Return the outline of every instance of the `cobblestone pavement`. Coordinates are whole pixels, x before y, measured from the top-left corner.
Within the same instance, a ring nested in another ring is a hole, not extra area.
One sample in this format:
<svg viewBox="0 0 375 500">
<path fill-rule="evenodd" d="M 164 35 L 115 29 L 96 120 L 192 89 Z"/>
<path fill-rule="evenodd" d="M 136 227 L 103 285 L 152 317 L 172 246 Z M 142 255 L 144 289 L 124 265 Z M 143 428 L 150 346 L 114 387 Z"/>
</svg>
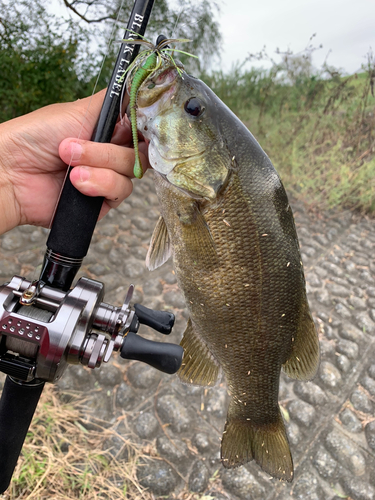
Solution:
<svg viewBox="0 0 375 500">
<path fill-rule="evenodd" d="M 298 202 L 294 208 L 306 274 L 309 300 L 321 340 L 321 367 L 314 381 L 306 383 L 297 382 L 281 376 L 280 399 L 287 422 L 288 433 L 295 465 L 295 479 L 291 485 L 271 479 L 253 463 L 228 472 L 221 466 L 219 460 L 220 441 L 228 402 L 225 382 L 210 390 L 182 385 L 175 376 L 167 376 L 139 362 L 125 362 L 119 358 L 95 371 L 76 366 L 69 368 L 59 384 L 59 390 L 76 389 L 86 392 L 100 387 L 106 390 L 95 391 L 87 411 L 114 424 L 120 415 L 125 414 L 140 443 L 164 460 L 148 459 L 138 471 L 139 482 L 151 490 L 156 497 L 179 498 L 188 490 L 217 499 L 336 500 L 347 497 L 357 500 L 375 500 L 375 265 L 373 257 L 375 238 L 375 221 L 357 218 L 349 212 L 321 216 L 308 214 Z M 144 261 L 151 234 L 158 218 L 158 201 L 153 189 L 152 173 L 148 173 L 144 179 L 136 182 L 133 195 L 98 224 L 89 253 L 80 274 L 104 281 L 106 288 L 106 302 L 120 305 L 131 282 L 136 284 L 135 301 L 152 308 L 169 309 L 176 313 L 176 326 L 168 341 L 179 342 L 188 317 L 170 262 L 153 272 L 146 271 Z M 0 243 L 0 275 L 2 283 L 15 274 L 33 278 L 38 276 L 37 268 L 45 251 L 46 230 L 25 226 L 4 235 Z M 149 338 L 163 340 L 149 329 L 144 328 L 139 332 Z"/>
</svg>

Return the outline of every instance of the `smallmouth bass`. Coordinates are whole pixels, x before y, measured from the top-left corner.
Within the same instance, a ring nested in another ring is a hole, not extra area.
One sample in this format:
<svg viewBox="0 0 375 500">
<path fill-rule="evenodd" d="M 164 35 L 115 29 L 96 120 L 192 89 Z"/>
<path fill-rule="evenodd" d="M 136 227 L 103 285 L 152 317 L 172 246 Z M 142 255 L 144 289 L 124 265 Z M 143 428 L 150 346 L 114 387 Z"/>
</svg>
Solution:
<svg viewBox="0 0 375 500">
<path fill-rule="evenodd" d="M 156 191 L 161 205 L 161 216 L 154 231 L 146 260 L 147 267 L 153 271 L 172 256 L 179 286 L 184 295 L 190 315 L 181 343 L 185 353 L 179 376 L 183 382 L 205 386 L 213 386 L 223 370 L 231 397 L 221 445 L 222 464 L 231 469 L 254 459 L 272 477 L 290 481 L 293 477 L 293 464 L 283 420 L 278 403 L 279 380 L 281 368 L 292 378 L 309 381 L 315 374 L 319 363 L 319 348 L 318 339 L 307 301 L 304 274 L 293 216 L 284 188 L 272 164 L 250 132 L 203 82 L 185 73 L 180 74 L 174 66 L 164 65 L 147 78 L 140 88 L 137 103 L 137 128 L 149 142 L 149 158 L 154 170 Z"/>
</svg>

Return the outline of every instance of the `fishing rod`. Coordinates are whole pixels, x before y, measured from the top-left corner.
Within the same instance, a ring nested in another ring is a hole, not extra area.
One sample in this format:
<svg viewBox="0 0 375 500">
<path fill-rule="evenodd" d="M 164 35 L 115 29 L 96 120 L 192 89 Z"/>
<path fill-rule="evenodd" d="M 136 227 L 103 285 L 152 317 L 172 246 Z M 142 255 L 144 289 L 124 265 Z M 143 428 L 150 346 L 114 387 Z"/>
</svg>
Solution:
<svg viewBox="0 0 375 500">
<path fill-rule="evenodd" d="M 174 324 L 174 315 L 165 311 L 155 311 L 138 304 L 130 305 L 135 285 L 130 285 L 122 307 L 116 307 L 104 302 L 104 283 L 83 277 L 71 288 L 74 279 L 88 250 L 103 201 L 102 197 L 88 197 L 80 193 L 72 184 L 69 177 L 70 165 L 54 216 L 41 273 L 39 279 L 31 282 L 20 276 L 14 276 L 9 283 L 0 286 L 0 370 L 7 375 L 0 401 L 0 495 L 8 488 L 29 427 L 46 382 L 55 383 L 60 379 L 68 364 L 82 364 L 93 369 L 108 361 L 114 352 L 119 352 L 122 358 L 142 361 L 166 373 L 176 373 L 182 363 L 183 349 L 180 345 L 150 341 L 137 335 L 140 324 L 144 324 L 163 334 L 169 334 Z M 127 41 L 121 45 L 96 126 L 92 136 L 92 141 L 101 143 L 110 142 L 118 116 L 125 79 L 124 74 L 138 54 L 139 46 L 130 42 L 144 35 L 151 13 L 154 0 L 135 0 L 124 37 Z"/>
</svg>

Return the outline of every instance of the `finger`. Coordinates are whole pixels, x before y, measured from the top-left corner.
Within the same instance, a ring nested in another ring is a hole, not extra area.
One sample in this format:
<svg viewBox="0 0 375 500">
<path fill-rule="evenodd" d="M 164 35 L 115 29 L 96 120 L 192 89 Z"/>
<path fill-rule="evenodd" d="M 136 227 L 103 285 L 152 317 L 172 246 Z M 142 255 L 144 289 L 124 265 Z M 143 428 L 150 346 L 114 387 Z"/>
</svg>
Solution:
<svg viewBox="0 0 375 500">
<path fill-rule="evenodd" d="M 109 205 L 105 199 L 101 208 L 98 218 L 98 220 L 100 220 L 109 212 L 111 208 L 115 208 L 117 207 L 113 207 L 109 206 Z"/>
<path fill-rule="evenodd" d="M 73 168 L 70 174 L 70 179 L 73 185 L 82 193 L 88 196 L 99 196 L 105 198 L 109 206 L 114 207 L 118 205 L 131 194 L 133 187 L 131 179 L 112 170 L 106 169 L 94 168 L 86 166 L 79 166 L 74 168 Z"/>
<path fill-rule="evenodd" d="M 129 120 L 126 114 L 123 118 L 123 123 L 120 122 L 116 124 L 111 140 L 111 143 L 124 146 L 131 147 L 132 145 L 132 134 Z"/>
<path fill-rule="evenodd" d="M 59 153 L 61 158 L 66 164 L 74 166 L 79 165 L 83 165 L 113 170 L 129 177 L 133 177 L 133 172 L 135 157 L 134 149 L 120 146 L 115 144 L 99 143 L 69 138 L 62 141 L 59 148 Z M 149 166 L 148 159 L 141 151 L 140 157 L 144 172 Z"/>
<path fill-rule="evenodd" d="M 149 162 L 148 157 L 148 148 L 149 144 L 144 141 L 139 143 L 139 155 L 144 174 L 148 168 L 152 168 Z"/>
</svg>

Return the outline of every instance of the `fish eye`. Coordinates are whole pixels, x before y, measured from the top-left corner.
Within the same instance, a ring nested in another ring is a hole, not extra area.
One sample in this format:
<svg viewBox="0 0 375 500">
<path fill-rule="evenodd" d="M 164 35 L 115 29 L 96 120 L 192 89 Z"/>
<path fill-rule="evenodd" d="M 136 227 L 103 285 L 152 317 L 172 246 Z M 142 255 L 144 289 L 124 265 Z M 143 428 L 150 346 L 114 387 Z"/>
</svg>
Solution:
<svg viewBox="0 0 375 500">
<path fill-rule="evenodd" d="M 204 107 L 196 97 L 191 98 L 185 102 L 184 108 L 187 113 L 195 117 L 200 116 L 203 112 L 205 108 Z"/>
<path fill-rule="evenodd" d="M 153 89 L 155 87 L 155 83 L 153 82 L 151 82 L 148 86 L 147 88 L 149 89 Z"/>
</svg>

